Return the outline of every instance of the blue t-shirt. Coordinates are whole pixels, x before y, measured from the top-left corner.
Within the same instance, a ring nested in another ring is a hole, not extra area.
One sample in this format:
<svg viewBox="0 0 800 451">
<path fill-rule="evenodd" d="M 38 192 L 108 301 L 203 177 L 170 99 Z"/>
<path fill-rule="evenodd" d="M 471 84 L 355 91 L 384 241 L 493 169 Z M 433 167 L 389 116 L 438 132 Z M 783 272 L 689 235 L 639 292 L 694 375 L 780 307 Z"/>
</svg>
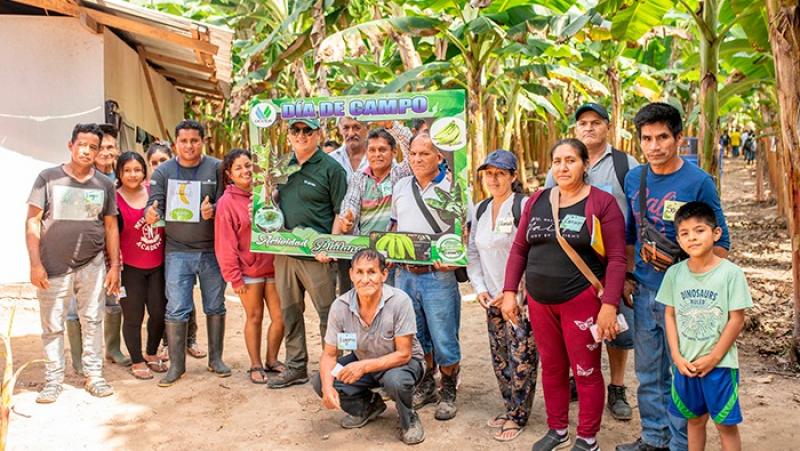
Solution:
<svg viewBox="0 0 800 451">
<path fill-rule="evenodd" d="M 639 252 L 641 245 L 638 239 L 639 231 L 639 189 L 642 170 L 648 169 L 646 184 L 648 189 L 646 204 L 648 209 L 646 219 L 670 240 L 676 241 L 676 232 L 673 220 L 675 211 L 684 203 L 692 201 L 701 201 L 709 205 L 715 212 L 718 223 L 722 230 L 722 237 L 714 244 L 726 249 L 730 247 L 729 233 L 716 187 L 711 176 L 697 166 L 684 160 L 682 167 L 673 173 L 665 175 L 654 174 L 647 165 L 642 165 L 630 170 L 625 179 L 625 190 L 629 211 L 627 218 L 627 244 L 631 245 L 635 243 L 635 267 L 634 274 L 638 282 L 653 290 L 657 290 L 661 284 L 665 273 L 657 271 L 651 266 L 642 261 Z"/>
</svg>

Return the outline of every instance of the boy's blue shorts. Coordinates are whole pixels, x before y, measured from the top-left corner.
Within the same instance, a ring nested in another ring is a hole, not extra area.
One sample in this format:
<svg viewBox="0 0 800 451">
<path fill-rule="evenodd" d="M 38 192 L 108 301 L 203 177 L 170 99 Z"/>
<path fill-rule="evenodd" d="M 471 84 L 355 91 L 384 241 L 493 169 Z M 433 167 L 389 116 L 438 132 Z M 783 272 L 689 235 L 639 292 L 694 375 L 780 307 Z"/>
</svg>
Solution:
<svg viewBox="0 0 800 451">
<path fill-rule="evenodd" d="M 738 397 L 739 373 L 738 369 L 732 368 L 716 368 L 705 376 L 691 378 L 680 374 L 677 368 L 673 367 L 673 380 L 671 392 L 672 401 L 669 407 L 670 414 L 688 419 L 692 419 L 708 413 L 711 418 L 715 423 L 723 425 L 735 425 L 742 422 L 742 415 Z"/>
</svg>

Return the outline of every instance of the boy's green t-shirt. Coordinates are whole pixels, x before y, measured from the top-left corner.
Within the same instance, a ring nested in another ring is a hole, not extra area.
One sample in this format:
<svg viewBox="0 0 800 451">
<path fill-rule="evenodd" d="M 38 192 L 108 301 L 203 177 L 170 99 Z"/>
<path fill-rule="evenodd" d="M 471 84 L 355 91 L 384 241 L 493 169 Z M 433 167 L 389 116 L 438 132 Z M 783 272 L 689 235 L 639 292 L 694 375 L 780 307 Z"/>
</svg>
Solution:
<svg viewBox="0 0 800 451">
<path fill-rule="evenodd" d="M 722 259 L 719 265 L 706 273 L 692 273 L 685 260 L 669 268 L 656 296 L 656 301 L 675 308 L 680 354 L 690 362 L 711 352 L 718 341 L 724 328 L 727 324 L 729 311 L 739 310 L 752 307 L 752 300 L 747 282 L 742 270 L 727 259 Z M 717 366 L 727 368 L 738 368 L 738 355 L 735 342 Z"/>
</svg>

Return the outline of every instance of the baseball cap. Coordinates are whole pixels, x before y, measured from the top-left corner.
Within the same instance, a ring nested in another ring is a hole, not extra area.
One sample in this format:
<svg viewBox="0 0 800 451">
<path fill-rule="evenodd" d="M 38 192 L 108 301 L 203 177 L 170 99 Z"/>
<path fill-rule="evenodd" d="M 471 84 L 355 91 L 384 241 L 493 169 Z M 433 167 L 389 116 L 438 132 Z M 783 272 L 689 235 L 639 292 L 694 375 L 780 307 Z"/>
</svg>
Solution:
<svg viewBox="0 0 800 451">
<path fill-rule="evenodd" d="M 320 128 L 320 123 L 318 119 L 311 119 L 305 118 L 303 119 L 291 119 L 287 122 L 289 127 L 297 123 L 302 123 L 306 125 L 313 130 L 316 130 Z"/>
<path fill-rule="evenodd" d="M 592 111 L 596 113 L 600 116 L 606 121 L 610 121 L 610 117 L 606 109 L 602 106 L 596 103 L 585 103 L 578 108 L 575 114 L 575 120 L 578 121 L 581 115 L 588 111 Z"/>
<path fill-rule="evenodd" d="M 483 164 L 477 169 L 480 171 L 485 169 L 490 166 L 510 171 L 517 171 L 517 157 L 511 152 L 503 149 L 499 149 L 490 153 L 486 158 Z"/>
</svg>

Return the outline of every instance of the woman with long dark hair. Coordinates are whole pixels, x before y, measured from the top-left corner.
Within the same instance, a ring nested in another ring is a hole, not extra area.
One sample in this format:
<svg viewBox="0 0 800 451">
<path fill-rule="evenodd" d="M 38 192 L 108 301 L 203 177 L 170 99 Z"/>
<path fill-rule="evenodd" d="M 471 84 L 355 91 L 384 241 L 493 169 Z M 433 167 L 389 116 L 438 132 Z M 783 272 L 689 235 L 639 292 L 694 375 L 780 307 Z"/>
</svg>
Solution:
<svg viewBox="0 0 800 451">
<path fill-rule="evenodd" d="M 568 419 L 570 397 L 569 370 L 575 375 L 579 406 L 577 434 L 573 450 L 595 451 L 599 449 L 596 436 L 600 428 L 605 400 L 605 387 L 601 370 L 602 339 L 612 340 L 619 331 L 616 318 L 626 271 L 624 218 L 613 196 L 586 183 L 589 158 L 587 147 L 578 139 L 561 139 L 551 150 L 552 170 L 557 186 L 534 193 L 524 209 L 506 267 L 502 311 L 505 318 L 515 324 L 519 324 L 516 295 L 521 278 L 525 274 L 529 316 L 541 361 L 543 390 L 549 431 L 533 445 L 533 451 L 548 451 L 565 447 L 569 444 Z M 591 333 L 596 326 L 596 339 Z"/>
<path fill-rule="evenodd" d="M 266 372 L 282 372 L 286 367 L 276 359 L 283 335 L 283 325 L 280 302 L 274 279 L 273 255 L 250 252 L 251 222 L 249 207 L 253 184 L 253 166 L 250 152 L 242 149 L 233 149 L 224 158 L 222 167 L 225 192 L 217 202 L 215 224 L 215 252 L 223 277 L 239 296 L 246 313 L 244 332 L 246 345 L 250 359 L 249 379 L 256 384 L 263 384 L 267 381 Z M 267 338 L 266 364 L 262 362 L 261 351 L 262 324 L 265 304 L 268 310 L 271 322 L 268 329 Z"/>
<path fill-rule="evenodd" d="M 155 228 L 148 225 L 144 218 L 144 211 L 149 195 L 145 182 L 147 178 L 147 163 L 137 152 L 124 152 L 118 159 L 115 171 L 117 184 L 116 201 L 119 209 L 120 247 L 123 262 L 122 281 L 126 296 L 119 296 L 123 315 L 123 336 L 133 363 L 130 371 L 137 379 L 153 379 L 152 371 L 165 372 L 167 367 L 157 355 L 158 345 L 164 329 L 166 299 L 165 294 L 164 267 L 164 243 L 163 228 Z M 147 329 L 146 353 L 142 354 L 141 331 L 145 308 L 148 314 Z"/>
</svg>

